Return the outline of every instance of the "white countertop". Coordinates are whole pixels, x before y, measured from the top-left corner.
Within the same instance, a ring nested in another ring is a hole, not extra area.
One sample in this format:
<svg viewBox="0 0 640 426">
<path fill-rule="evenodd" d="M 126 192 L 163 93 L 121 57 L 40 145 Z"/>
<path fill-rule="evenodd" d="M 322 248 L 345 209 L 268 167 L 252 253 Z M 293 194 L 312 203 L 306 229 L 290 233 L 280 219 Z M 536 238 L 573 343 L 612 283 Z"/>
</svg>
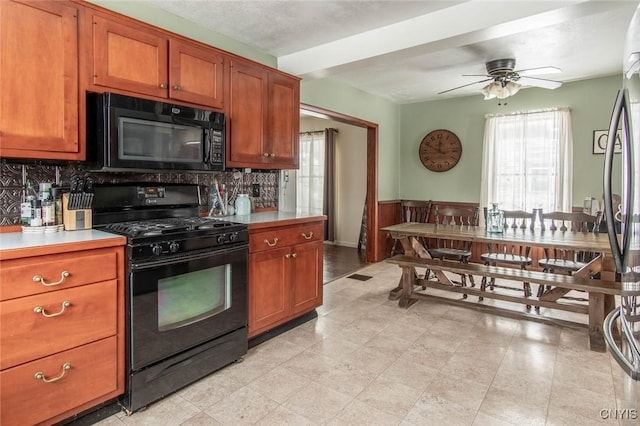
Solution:
<svg viewBox="0 0 640 426">
<path fill-rule="evenodd" d="M 6 233 L 0 233 L 0 251 L 19 249 L 25 249 L 55 245 L 88 242 L 120 237 L 118 235 L 93 229 L 87 230 L 63 231 L 47 234 L 35 234 L 18 232 Z M 218 219 L 227 221 L 243 223 L 249 225 L 263 224 L 284 221 L 302 221 L 306 219 L 315 218 L 324 219 L 322 212 L 316 212 L 302 211 L 292 212 L 272 211 L 268 212 L 253 213 L 249 215 L 238 215 L 215 217 Z"/>
<path fill-rule="evenodd" d="M 270 212 L 251 213 L 250 215 L 236 215 L 220 217 L 221 220 L 242 223 L 249 225 L 273 222 L 295 220 L 301 220 L 310 218 L 323 217 L 323 212 L 318 212 L 300 211 L 294 212 L 272 211 Z"/>
<path fill-rule="evenodd" d="M 18 232 L 4 233 L 0 233 L 0 250 L 23 249 L 50 245 L 69 244 L 115 238 L 119 235 L 92 229 L 88 230 L 63 231 L 47 234 L 35 234 Z"/>
</svg>

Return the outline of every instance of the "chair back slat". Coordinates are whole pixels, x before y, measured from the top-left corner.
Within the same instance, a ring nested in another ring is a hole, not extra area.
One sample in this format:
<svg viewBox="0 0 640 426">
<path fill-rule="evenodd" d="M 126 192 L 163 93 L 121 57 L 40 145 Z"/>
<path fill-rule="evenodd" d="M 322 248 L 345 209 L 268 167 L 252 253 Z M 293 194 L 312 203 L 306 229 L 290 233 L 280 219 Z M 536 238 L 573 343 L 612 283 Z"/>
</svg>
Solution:
<svg viewBox="0 0 640 426">
<path fill-rule="evenodd" d="M 502 210 L 504 219 L 505 219 L 504 226 L 505 229 L 519 229 L 523 230 L 527 229 L 534 230 L 537 214 L 535 208 L 532 212 L 528 212 L 521 210 Z M 488 207 L 484 207 L 484 212 L 485 226 L 487 223 Z"/>
<path fill-rule="evenodd" d="M 471 209 L 467 208 L 441 207 L 435 205 L 435 224 L 459 225 L 477 226 L 479 221 L 479 209 L 475 208 Z"/>
<path fill-rule="evenodd" d="M 401 203 L 402 214 L 402 218 L 404 222 L 418 222 L 425 223 L 428 221 L 431 209 L 431 201 L 425 201 L 403 200 Z"/>
<path fill-rule="evenodd" d="M 557 211 L 548 213 L 540 212 L 540 225 L 542 230 L 558 231 L 587 232 L 599 232 L 601 214 L 595 215 L 596 216 L 581 212 L 560 212 Z"/>
</svg>

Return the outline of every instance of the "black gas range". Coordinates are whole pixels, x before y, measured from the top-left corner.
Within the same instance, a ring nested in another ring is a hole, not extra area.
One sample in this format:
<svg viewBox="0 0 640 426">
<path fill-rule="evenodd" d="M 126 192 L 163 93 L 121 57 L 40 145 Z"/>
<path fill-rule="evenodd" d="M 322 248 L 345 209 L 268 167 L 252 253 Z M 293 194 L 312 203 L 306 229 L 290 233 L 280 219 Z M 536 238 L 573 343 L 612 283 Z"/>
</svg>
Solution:
<svg viewBox="0 0 640 426">
<path fill-rule="evenodd" d="M 241 358 L 247 352 L 247 304 L 248 232 L 245 224 L 199 216 L 200 194 L 198 185 L 180 185 L 149 183 L 94 185 L 93 222 L 95 228 L 126 236 L 126 357 L 127 382 L 121 404 L 127 412 L 133 412 Z"/>
<path fill-rule="evenodd" d="M 217 249 L 248 242 L 248 235 L 245 224 L 209 217 L 199 217 L 200 193 L 198 185 L 187 185 L 144 183 L 99 185 L 94 186 L 95 198 L 93 209 L 93 219 L 94 227 L 106 231 L 126 236 L 131 260 L 136 261 L 151 259 L 158 260 L 168 257 L 205 249 Z"/>
</svg>

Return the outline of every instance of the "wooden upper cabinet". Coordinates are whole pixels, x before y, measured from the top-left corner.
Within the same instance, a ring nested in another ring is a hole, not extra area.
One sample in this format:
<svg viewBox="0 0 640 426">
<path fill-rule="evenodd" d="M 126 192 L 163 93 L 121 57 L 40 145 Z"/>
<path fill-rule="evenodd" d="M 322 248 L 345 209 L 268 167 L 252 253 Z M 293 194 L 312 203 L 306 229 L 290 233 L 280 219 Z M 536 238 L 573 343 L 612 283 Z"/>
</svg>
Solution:
<svg viewBox="0 0 640 426">
<path fill-rule="evenodd" d="M 85 152 L 80 145 L 79 130 L 78 33 L 79 8 L 74 3 L 53 1 L 15 1 L 1 0 L 0 5 L 0 84 L 0 157 L 49 159 L 82 160 Z"/>
<path fill-rule="evenodd" d="M 168 97 L 168 38 L 161 33 L 146 29 L 138 29 L 120 22 L 111 17 L 107 18 L 94 14 L 92 19 L 93 29 L 93 61 L 92 65 L 93 83 L 100 86 L 110 87 L 133 92 L 162 97 Z"/>
<path fill-rule="evenodd" d="M 269 104 L 268 137 L 271 149 L 270 158 L 271 162 L 280 166 L 277 168 L 299 168 L 299 118 L 300 114 L 299 85 L 299 80 L 276 74 L 271 74 L 269 78 Z"/>
<path fill-rule="evenodd" d="M 267 154 L 265 143 L 266 109 L 267 105 L 267 76 L 263 70 L 244 63 L 234 62 L 231 64 L 230 127 L 231 138 L 227 138 L 227 166 L 236 167 L 255 167 L 262 166 L 263 160 L 263 155 Z"/>
<path fill-rule="evenodd" d="M 238 61 L 231 63 L 230 118 L 230 136 L 227 143 L 227 165 L 231 167 L 248 167 L 270 169 L 282 169 L 297 168 L 299 163 L 298 149 L 299 145 L 299 80 L 257 65 Z"/>
<path fill-rule="evenodd" d="M 216 108 L 223 108 L 224 55 L 215 51 L 182 41 L 170 40 L 170 52 L 169 56 L 170 64 L 170 80 L 169 93 L 171 98 L 184 101 L 210 106 Z"/>
<path fill-rule="evenodd" d="M 225 56 L 214 48 L 208 48 L 197 44 L 171 37 L 162 32 L 143 26 L 136 27 L 126 21 L 100 15 L 96 13 L 92 17 L 93 31 L 93 52 L 92 79 L 93 85 L 163 98 L 168 98 L 220 109 L 224 106 L 223 89 Z"/>
</svg>

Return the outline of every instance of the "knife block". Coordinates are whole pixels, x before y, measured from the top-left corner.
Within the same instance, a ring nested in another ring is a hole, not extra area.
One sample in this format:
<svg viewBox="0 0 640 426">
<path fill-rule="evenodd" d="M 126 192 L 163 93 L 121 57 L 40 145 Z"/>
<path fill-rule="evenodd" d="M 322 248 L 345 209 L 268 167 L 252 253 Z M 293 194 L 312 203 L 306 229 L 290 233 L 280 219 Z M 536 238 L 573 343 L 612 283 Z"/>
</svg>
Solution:
<svg viewBox="0 0 640 426">
<path fill-rule="evenodd" d="M 92 209 L 74 209 L 70 210 L 68 207 L 69 203 L 69 193 L 64 193 L 62 197 L 63 215 L 64 230 L 73 230 L 92 229 Z"/>
</svg>

